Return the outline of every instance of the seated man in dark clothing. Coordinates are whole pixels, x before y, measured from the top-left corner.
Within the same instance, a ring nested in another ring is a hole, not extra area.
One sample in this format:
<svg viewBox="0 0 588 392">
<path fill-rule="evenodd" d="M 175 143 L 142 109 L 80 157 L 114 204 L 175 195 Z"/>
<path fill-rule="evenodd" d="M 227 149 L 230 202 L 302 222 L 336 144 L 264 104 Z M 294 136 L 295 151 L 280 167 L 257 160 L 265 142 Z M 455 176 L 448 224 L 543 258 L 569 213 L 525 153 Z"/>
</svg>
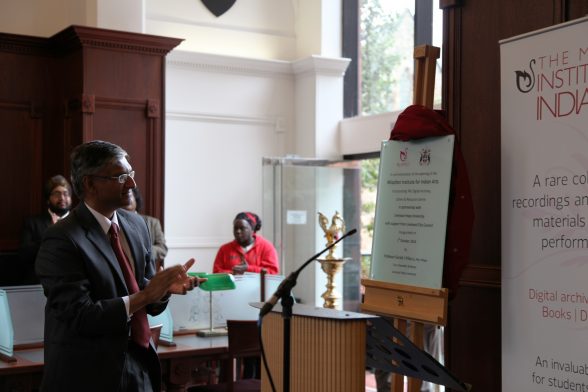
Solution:
<svg viewBox="0 0 588 392">
<path fill-rule="evenodd" d="M 44 188 L 44 196 L 48 208 L 39 215 L 26 219 L 22 233 L 19 254 L 19 258 L 21 262 L 23 277 L 23 283 L 39 283 L 34 271 L 34 262 L 40 246 L 43 235 L 49 226 L 64 218 L 68 215 L 71 208 L 72 201 L 71 196 L 71 187 L 66 178 L 61 175 L 55 175 L 48 180 Z"/>
</svg>

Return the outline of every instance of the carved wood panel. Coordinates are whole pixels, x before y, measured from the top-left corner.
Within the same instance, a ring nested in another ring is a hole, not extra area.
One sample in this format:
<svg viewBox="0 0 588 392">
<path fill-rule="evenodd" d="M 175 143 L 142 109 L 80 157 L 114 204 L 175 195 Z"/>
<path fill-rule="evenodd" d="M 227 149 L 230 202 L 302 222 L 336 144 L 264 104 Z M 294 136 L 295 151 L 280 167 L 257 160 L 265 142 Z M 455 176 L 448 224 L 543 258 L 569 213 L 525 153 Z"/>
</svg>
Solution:
<svg viewBox="0 0 588 392">
<path fill-rule="evenodd" d="M 135 180 L 141 192 L 145 197 L 145 211 L 154 211 L 155 207 L 153 202 L 156 191 L 154 187 L 156 183 L 152 176 L 161 166 L 154 157 L 162 158 L 158 152 L 160 127 L 156 117 L 150 117 L 150 110 L 159 111 L 153 104 L 150 107 L 148 101 L 128 100 L 120 100 L 96 97 L 95 112 L 83 114 L 86 121 L 86 127 L 89 131 L 87 137 L 91 139 L 107 140 L 123 147 L 130 154 L 130 162 L 136 172 Z"/>
<path fill-rule="evenodd" d="M 0 143 L 0 155 L 2 162 L 3 189 L 0 193 L 1 206 L 0 215 L 0 249 L 13 249 L 17 247 L 20 239 L 20 231 L 24 220 L 23 214 L 29 215 L 38 211 L 41 205 L 41 197 L 39 191 L 41 180 L 41 170 L 43 129 L 41 118 L 31 102 L 13 102 L 0 99 L 0 120 L 3 128 L 8 136 L 7 142 Z M 33 188 L 35 192 L 26 192 Z"/>
<path fill-rule="evenodd" d="M 0 33 L 0 117 L 2 142 L 0 146 L 0 165 L 4 170 L 5 182 L 11 185 L 9 191 L 0 192 L 0 205 L 11 207 L 0 209 L 0 253 L 17 250 L 23 218 L 40 212 L 43 206 L 42 185 L 48 177 L 59 173 L 69 177 L 69 155 L 73 147 L 85 141 L 100 138 L 122 145 L 129 153 L 146 201 L 144 212 L 163 219 L 164 120 L 162 115 L 164 99 L 164 73 L 165 55 L 182 41 L 178 39 L 76 26 L 72 26 L 49 38 L 29 37 Z"/>
</svg>

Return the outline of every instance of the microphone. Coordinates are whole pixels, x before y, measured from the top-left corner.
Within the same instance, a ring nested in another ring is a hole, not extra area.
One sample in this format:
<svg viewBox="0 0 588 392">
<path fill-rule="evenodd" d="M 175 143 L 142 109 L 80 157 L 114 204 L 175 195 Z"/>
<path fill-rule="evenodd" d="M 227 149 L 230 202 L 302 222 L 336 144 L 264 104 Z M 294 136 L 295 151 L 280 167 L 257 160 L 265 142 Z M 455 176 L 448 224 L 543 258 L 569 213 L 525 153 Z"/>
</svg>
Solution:
<svg viewBox="0 0 588 392">
<path fill-rule="evenodd" d="M 290 291 L 296 284 L 297 277 L 298 273 L 293 271 L 288 277 L 281 282 L 277 289 L 269 300 L 265 302 L 263 306 L 260 311 L 259 316 L 261 318 L 271 311 L 277 302 L 285 293 Z"/>
<path fill-rule="evenodd" d="M 333 243 L 306 261 L 303 265 L 293 272 L 285 279 L 281 283 L 270 299 L 266 301 L 260 311 L 259 316 L 260 320 L 262 318 L 273 309 L 278 300 L 291 291 L 291 290 L 296 284 L 298 275 L 308 264 L 333 247 L 345 238 L 356 233 L 357 229 L 352 229 Z"/>
</svg>

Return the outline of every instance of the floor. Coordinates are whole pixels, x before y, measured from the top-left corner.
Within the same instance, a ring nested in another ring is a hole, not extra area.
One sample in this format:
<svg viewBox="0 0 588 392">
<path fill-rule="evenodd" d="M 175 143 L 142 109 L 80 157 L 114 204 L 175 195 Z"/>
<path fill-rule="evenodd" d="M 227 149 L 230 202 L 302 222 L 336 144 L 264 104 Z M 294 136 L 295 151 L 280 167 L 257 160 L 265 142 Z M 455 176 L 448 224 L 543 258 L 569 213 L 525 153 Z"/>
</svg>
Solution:
<svg viewBox="0 0 588 392">
<path fill-rule="evenodd" d="M 376 383 L 374 375 L 372 372 L 366 370 L 365 389 L 366 392 L 375 392 L 377 391 L 376 387 Z"/>
<path fill-rule="evenodd" d="M 377 390 L 375 378 L 373 373 L 367 370 L 366 369 L 365 377 L 366 375 L 365 382 L 365 391 L 368 392 L 376 392 Z M 430 387 L 429 392 L 445 392 L 445 388 L 443 386 L 430 384 L 429 383 Z M 407 385 L 406 382 L 406 378 L 405 380 L 405 384 L 404 389 L 406 390 Z"/>
</svg>

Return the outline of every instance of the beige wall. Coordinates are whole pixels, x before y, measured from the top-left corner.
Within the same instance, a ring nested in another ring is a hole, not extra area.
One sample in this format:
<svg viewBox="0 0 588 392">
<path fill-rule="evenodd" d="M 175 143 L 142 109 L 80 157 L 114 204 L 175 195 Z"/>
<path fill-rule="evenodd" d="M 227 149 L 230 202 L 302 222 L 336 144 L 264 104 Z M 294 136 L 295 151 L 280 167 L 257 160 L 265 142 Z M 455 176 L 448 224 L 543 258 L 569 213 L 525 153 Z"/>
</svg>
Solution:
<svg viewBox="0 0 588 392">
<path fill-rule="evenodd" d="M 96 0 L 20 0 L 16 1 L 8 0 L 0 0 L 0 31 L 8 33 L 46 37 L 51 36 L 69 26 L 75 24 L 79 25 L 96 26 Z"/>
</svg>

